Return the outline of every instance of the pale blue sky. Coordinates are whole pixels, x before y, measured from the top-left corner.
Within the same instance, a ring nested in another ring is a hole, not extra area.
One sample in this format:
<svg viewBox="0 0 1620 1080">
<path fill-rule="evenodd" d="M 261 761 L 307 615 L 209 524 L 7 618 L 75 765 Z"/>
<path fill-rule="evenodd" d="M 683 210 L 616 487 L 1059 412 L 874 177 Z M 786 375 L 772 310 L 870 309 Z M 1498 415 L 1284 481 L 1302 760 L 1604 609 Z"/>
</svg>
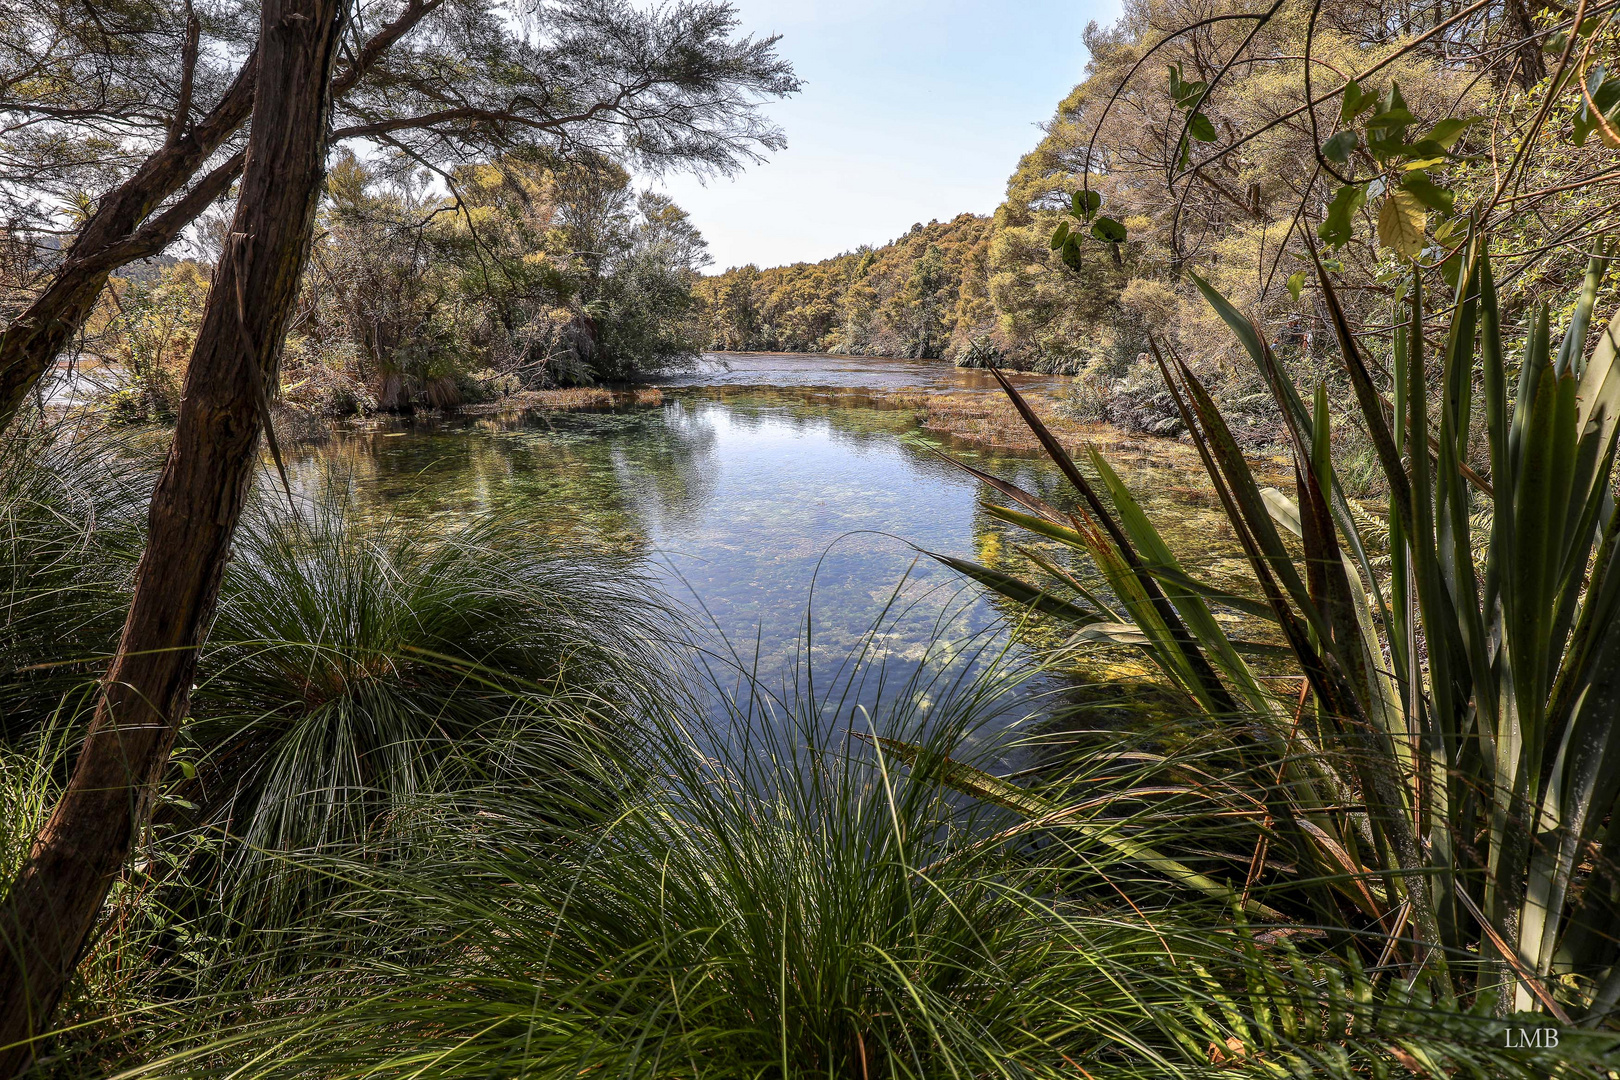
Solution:
<svg viewBox="0 0 1620 1080">
<path fill-rule="evenodd" d="M 1088 56 L 1080 38 L 1087 21 L 1112 22 L 1120 11 L 1116 0 L 734 0 L 746 32 L 783 34 L 779 50 L 793 62 L 805 85 L 799 96 L 768 106 L 769 115 L 787 132 L 788 148 L 733 179 L 668 178 L 659 185 L 687 209 L 710 243 L 714 271 L 751 262 L 766 266 L 828 257 L 866 243 L 882 244 L 904 233 L 913 224 L 969 211 L 986 214 L 997 205 L 1020 155 L 1033 147 L 1057 103 L 1081 77 Z"/>
</svg>

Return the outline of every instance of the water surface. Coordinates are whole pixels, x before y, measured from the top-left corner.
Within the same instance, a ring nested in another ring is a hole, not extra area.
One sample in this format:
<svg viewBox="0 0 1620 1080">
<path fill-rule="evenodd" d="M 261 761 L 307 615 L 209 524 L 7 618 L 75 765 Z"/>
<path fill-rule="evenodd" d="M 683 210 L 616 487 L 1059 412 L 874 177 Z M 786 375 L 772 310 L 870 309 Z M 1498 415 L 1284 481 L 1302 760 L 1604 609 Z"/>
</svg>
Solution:
<svg viewBox="0 0 1620 1080">
<path fill-rule="evenodd" d="M 915 408 L 897 408 L 880 393 L 899 389 L 993 391 L 989 377 L 936 362 L 773 354 L 708 356 L 699 369 L 664 380 L 664 404 L 613 412 L 538 411 L 478 419 L 394 421 L 346 430 L 295 464 L 302 485 L 340 475 L 368 511 L 405 519 L 429 530 L 496 512 L 515 512 L 582 551 L 598 545 L 640 553 L 656 580 L 695 611 L 741 660 L 772 681 L 787 677 L 806 647 L 818 667 L 837 666 L 887 610 L 891 621 L 877 642 L 898 669 L 917 661 L 931 641 L 967 642 L 1013 612 L 921 553 L 921 549 L 1024 569 L 1010 549 L 1015 537 L 981 510 L 981 484 L 940 457 L 942 449 L 1063 505 L 1071 500 L 1056 470 L 1039 457 L 977 448 L 921 430 Z M 1193 479 L 1143 461 L 1124 471 L 1153 504 L 1189 518 L 1208 511 L 1173 494 Z M 1208 520 L 1192 554 L 1207 567 L 1222 560 Z M 1034 376 L 1020 380 L 1062 393 L 1062 377 Z"/>
</svg>

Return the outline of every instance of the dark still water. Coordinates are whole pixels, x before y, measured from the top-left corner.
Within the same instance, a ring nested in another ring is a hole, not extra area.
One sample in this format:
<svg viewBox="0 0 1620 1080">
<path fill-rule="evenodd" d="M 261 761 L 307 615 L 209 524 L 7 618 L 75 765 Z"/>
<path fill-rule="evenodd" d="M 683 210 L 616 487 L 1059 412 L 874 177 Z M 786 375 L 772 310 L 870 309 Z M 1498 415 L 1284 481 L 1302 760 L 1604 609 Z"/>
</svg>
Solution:
<svg viewBox="0 0 1620 1080">
<path fill-rule="evenodd" d="M 960 644 L 994 627 L 1007 610 L 910 546 L 1015 567 L 1005 530 L 980 510 L 981 485 L 937 456 L 941 448 L 1063 504 L 1067 495 L 1055 470 L 1036 457 L 979 450 L 921 431 L 915 408 L 896 408 L 877 392 L 909 387 L 990 392 L 982 375 L 937 364 L 858 357 L 730 357 L 706 359 L 705 369 L 665 382 L 663 405 L 611 412 L 538 411 L 499 417 L 408 423 L 345 432 L 296 463 L 299 484 L 306 486 L 335 481 L 349 485 L 363 511 L 442 529 L 493 512 L 515 512 L 568 543 L 638 552 L 659 581 L 767 683 L 780 684 L 807 653 L 819 673 L 836 669 L 888 608 L 890 617 L 876 643 L 897 672 L 917 663 L 930 645 Z M 1028 381 L 1061 392 L 1061 379 L 1041 378 Z"/>
</svg>

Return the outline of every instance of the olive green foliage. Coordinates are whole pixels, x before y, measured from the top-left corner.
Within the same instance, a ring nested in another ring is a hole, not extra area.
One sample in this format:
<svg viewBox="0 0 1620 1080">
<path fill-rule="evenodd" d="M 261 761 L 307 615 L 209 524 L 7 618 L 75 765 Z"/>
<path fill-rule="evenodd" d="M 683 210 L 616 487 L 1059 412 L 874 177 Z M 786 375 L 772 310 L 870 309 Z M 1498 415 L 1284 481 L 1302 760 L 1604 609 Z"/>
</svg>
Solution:
<svg viewBox="0 0 1620 1080">
<path fill-rule="evenodd" d="M 412 170 L 391 175 L 347 157 L 332 169 L 323 216 L 324 235 L 314 254 L 305 297 L 309 317 L 294 331 L 283 391 L 323 390 L 329 412 L 358 408 L 449 407 L 469 396 L 522 386 L 570 385 L 624 377 L 668 364 L 696 351 L 690 292 L 696 269 L 706 259 L 704 242 L 679 208 L 654 192 L 636 194 L 624 169 L 602 158 L 569 161 L 528 154 L 460 168 L 451 176 L 456 199 L 433 194 Z"/>
<path fill-rule="evenodd" d="M 1585 267 L 1579 243 L 1615 221 L 1614 174 L 1602 116 L 1615 107 L 1620 79 L 1611 70 L 1620 28 L 1600 12 L 1572 35 L 1552 15 L 1532 26 L 1513 3 L 1455 22 L 1449 9 L 1402 3 L 1285 4 L 1270 10 L 1173 0 L 1132 0 L 1113 26 L 1088 28 L 1086 77 L 1061 102 L 1037 146 L 1016 164 L 1003 204 L 979 227 L 971 260 L 952 260 L 957 301 L 945 355 L 959 362 L 1081 373 L 1072 407 L 1133 429 L 1178 433 L 1181 421 L 1149 357 L 1145 335 L 1154 329 L 1172 341 L 1226 409 L 1235 434 L 1246 447 L 1285 439 L 1282 420 L 1258 378 L 1203 303 L 1188 272 L 1194 270 L 1259 320 L 1286 369 L 1305 379 L 1325 378 L 1336 409 L 1350 402 L 1324 305 L 1310 278 L 1307 240 L 1329 248 L 1328 263 L 1343 282 L 1342 302 L 1357 325 L 1372 324 L 1416 255 L 1431 289 L 1454 288 L 1465 216 L 1491 210 L 1504 314 L 1515 316 L 1535 295 L 1571 294 Z M 717 347 L 842 349 L 918 355 L 914 336 L 889 327 L 873 341 L 847 320 L 862 260 L 851 254 L 810 266 L 734 270 L 704 287 Z M 923 246 L 903 241 L 877 251 L 918 263 Z M 1549 75 L 1571 39 L 1570 74 L 1555 88 Z M 910 266 L 878 286 L 888 296 L 904 290 Z M 1545 102 L 1544 137 L 1531 137 Z"/>
<path fill-rule="evenodd" d="M 112 344 L 111 359 L 122 367 L 119 381 L 108 396 L 116 418 L 128 422 L 172 419 L 178 408 L 183 375 L 208 294 L 210 276 L 205 268 L 189 260 L 159 268 L 155 274 L 143 278 L 115 279 L 109 285 L 110 311 L 101 335 Z"/>
<path fill-rule="evenodd" d="M 989 221 L 965 213 L 948 222 L 914 226 L 905 236 L 881 247 L 863 249 L 827 260 L 762 270 L 750 265 L 701 279 L 697 289 L 710 347 L 735 350 L 832 352 L 934 358 L 959 355 L 970 346 L 974 329 L 981 327 L 989 311 L 983 285 Z"/>
<path fill-rule="evenodd" d="M 280 490 L 262 487 L 237 538 L 214 627 L 156 821 L 163 832 L 208 839 L 182 880 L 211 882 L 214 906 L 252 924 L 279 889 L 280 867 L 335 846 L 348 851 L 402 804 L 432 789 L 498 773 L 502 741 L 524 731 L 533 747 L 619 730 L 670 689 L 679 627 L 642 573 L 626 557 L 561 553 L 533 523 L 495 514 L 473 527 L 438 536 L 352 517 L 338 488 L 289 512 Z M 122 623 L 156 460 L 106 434 L 68 431 L 9 434 L 3 447 L 6 619 L 0 639 L 1 742 L 24 756 L 82 729 Z"/>
<path fill-rule="evenodd" d="M 330 887 L 277 929 L 238 943 L 201 939 L 187 910 L 126 890 L 104 944 L 128 959 L 120 983 L 92 964 L 105 986 L 120 985 L 126 1016 L 83 1014 L 88 1026 L 61 1039 L 51 1066 L 132 1076 L 342 1077 L 577 1076 L 583 1070 L 624 1077 L 1069 1077 L 1216 1076 L 1243 1058 L 1297 1075 L 1350 1077 L 1402 1066 L 1436 1077 L 1460 1068 L 1495 1077 L 1591 1076 L 1607 1040 L 1570 1033 L 1556 1052 L 1504 1049 L 1505 1023 L 1455 1010 L 1330 949 L 1307 950 L 1251 931 L 1213 935 L 1197 927 L 1208 915 L 1149 882 L 1107 842 L 1118 835 L 1176 831 L 1130 810 L 1135 791 L 1170 775 L 1146 754 L 1093 760 L 1082 797 L 1050 821 L 1024 825 L 992 800 L 964 805 L 951 786 L 966 774 L 1021 791 L 978 770 L 972 746 L 994 750 L 979 728 L 1008 707 L 1021 679 L 978 652 L 938 643 L 932 661 L 911 677 L 894 677 L 873 709 L 856 709 L 808 676 L 782 695 L 746 678 L 709 713 L 698 700 L 673 697 L 640 728 L 594 744 L 549 745 L 527 733 L 509 740 L 502 775 L 403 801 L 364 846 L 300 860 Z M 881 663 L 855 658 L 840 674 L 870 686 L 887 680 Z M 207 959 L 186 993 L 172 953 Z M 162 913 L 164 932 L 144 928 L 145 912 Z M 186 837 L 156 842 L 154 857 Z"/>
<path fill-rule="evenodd" d="M 673 633 L 649 583 L 631 561 L 603 555 L 575 559 L 556 551 L 531 522 L 496 515 L 446 537 L 426 538 L 402 526 L 352 523 L 340 503 L 308 506 L 295 517 L 265 508 L 243 528 L 199 678 L 186 739 L 193 751 L 194 781 L 177 784 L 176 793 L 197 805 L 198 823 L 227 831 L 244 845 L 238 861 L 248 867 L 268 856 L 309 855 L 354 841 L 404 802 L 445 779 L 450 760 L 469 769 L 515 726 L 552 732 L 557 738 L 585 724 L 615 730 L 667 689 Z M 243 900 L 239 887 L 226 889 L 227 899 Z"/>
<path fill-rule="evenodd" d="M 133 572 L 144 542 L 144 519 L 157 464 L 153 450 L 138 439 L 91 428 L 14 424 L 0 440 L 0 596 L 0 739 L 9 743 L 46 730 L 59 710 L 70 716 L 81 710 L 95 673 L 110 653 L 126 613 Z"/>
<path fill-rule="evenodd" d="M 138 857 L 116 887 L 40 1075 L 318 1077 L 434 1075 L 629 1076 L 1071 1076 L 1204 1076 L 1247 1056 L 1313 1075 L 1346 1076 L 1408 1060 L 1495 1076 L 1586 1075 L 1601 1045 L 1570 1034 L 1556 1053 L 1503 1050 L 1504 1023 L 1431 1000 L 1339 948 L 1298 949 L 1265 934 L 1211 934 L 1233 892 L 1192 889 L 1180 867 L 1207 874 L 1231 828 L 1188 783 L 1222 761 L 1122 750 L 1118 732 L 1076 753 L 1077 716 L 1060 725 L 1065 765 L 1015 782 L 988 772 L 1005 748 L 986 729 L 1030 709 L 1021 670 L 976 641 L 935 643 L 925 664 L 895 676 L 872 658 L 888 634 L 881 624 L 832 677 L 808 667 L 783 691 L 724 669 L 724 687 L 670 680 L 669 624 L 628 566 L 559 558 L 518 521 L 415 537 L 349 516 L 339 501 L 278 510 L 273 487 L 245 526 L 187 724 Z M 54 515 L 63 536 L 14 530 L 13 561 L 40 567 L 71 541 L 89 563 L 129 558 L 135 492 L 153 463 L 132 453 L 124 486 L 75 508 L 72 443 L 37 444 L 6 472 L 15 522 Z M 69 706 L 0 744 L 0 855 L 14 861 L 57 792 L 83 706 Z M 25 596 L 33 610 L 102 611 L 107 585 L 64 576 Z M 67 657 L 67 643 L 27 639 L 31 648 Z"/>
</svg>

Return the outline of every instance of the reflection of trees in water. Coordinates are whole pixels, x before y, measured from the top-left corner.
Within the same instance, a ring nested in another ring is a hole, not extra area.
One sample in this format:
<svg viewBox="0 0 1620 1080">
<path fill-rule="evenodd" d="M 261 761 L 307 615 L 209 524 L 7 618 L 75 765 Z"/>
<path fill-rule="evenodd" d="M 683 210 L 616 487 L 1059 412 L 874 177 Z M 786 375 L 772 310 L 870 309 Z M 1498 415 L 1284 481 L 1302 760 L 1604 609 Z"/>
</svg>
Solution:
<svg viewBox="0 0 1620 1080">
<path fill-rule="evenodd" d="M 633 437 L 617 437 L 610 442 L 610 455 L 622 489 L 643 514 L 657 514 L 667 525 L 677 525 L 696 516 L 712 496 L 719 477 L 712 461 L 716 439 L 713 423 L 681 402 L 670 402 L 658 410 L 646 411 Z"/>
<path fill-rule="evenodd" d="M 649 509 L 673 516 L 701 506 L 715 480 L 703 460 L 712 448 L 713 430 L 705 424 L 672 421 L 658 409 L 624 413 L 551 413 L 421 425 L 398 431 L 337 432 L 318 445 L 303 448 L 287 461 L 297 495 L 311 499 L 323 492 L 343 493 L 361 518 L 409 518 L 428 528 L 450 528 L 492 514 L 516 514 L 551 532 L 634 550 L 647 548 Z"/>
</svg>

